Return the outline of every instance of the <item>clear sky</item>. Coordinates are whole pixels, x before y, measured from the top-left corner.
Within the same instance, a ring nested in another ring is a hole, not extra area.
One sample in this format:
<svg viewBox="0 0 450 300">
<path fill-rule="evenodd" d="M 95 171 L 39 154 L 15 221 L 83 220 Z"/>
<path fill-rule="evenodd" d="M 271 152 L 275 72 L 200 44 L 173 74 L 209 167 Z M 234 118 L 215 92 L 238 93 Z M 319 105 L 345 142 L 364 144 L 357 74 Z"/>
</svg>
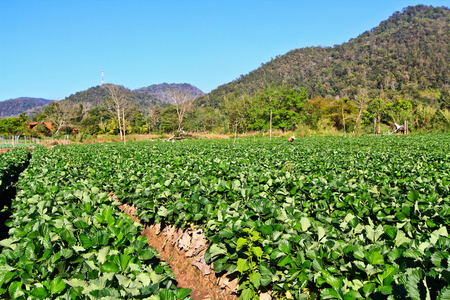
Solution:
<svg viewBox="0 0 450 300">
<path fill-rule="evenodd" d="M 291 50 L 311 46 L 331 46 L 343 43 L 377 26 L 395 12 L 411 5 L 422 4 L 436 6 L 450 6 L 450 0 L 351 0 L 186 0 L 182 1 L 166 0 L 154 1 L 132 0 L 125 1 L 75 0 L 0 0 L 0 101 L 20 97 L 36 97 L 54 100 L 60 100 L 74 93 L 101 84 L 101 69 L 104 69 L 105 82 L 117 84 L 133 89 L 161 83 L 190 83 L 206 93 L 259 67 L 264 63 Z"/>
</svg>

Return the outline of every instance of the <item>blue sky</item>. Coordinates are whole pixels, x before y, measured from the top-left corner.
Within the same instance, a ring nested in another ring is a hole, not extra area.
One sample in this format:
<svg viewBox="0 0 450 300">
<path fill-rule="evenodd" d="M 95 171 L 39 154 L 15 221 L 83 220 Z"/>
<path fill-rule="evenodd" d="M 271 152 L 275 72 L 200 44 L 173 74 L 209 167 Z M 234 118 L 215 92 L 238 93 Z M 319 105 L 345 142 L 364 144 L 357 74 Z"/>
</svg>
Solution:
<svg viewBox="0 0 450 300">
<path fill-rule="evenodd" d="M 133 0 L 126 1 L 48 0 L 0 0 L 0 101 L 20 97 L 37 97 L 55 100 L 60 100 L 74 93 L 101 84 L 101 69 L 104 69 L 105 82 L 117 84 L 133 89 L 161 83 L 189 83 L 206 92 L 248 73 L 268 61 L 291 50 L 311 46 L 331 46 L 343 43 L 376 26 L 395 12 L 410 5 L 423 4 L 437 6 L 450 6 L 450 0 L 417 1 L 413 0 L 356 0 L 352 1 L 312 0 L 304 1 L 276 0 L 222 0 L 149 1 Z"/>
</svg>

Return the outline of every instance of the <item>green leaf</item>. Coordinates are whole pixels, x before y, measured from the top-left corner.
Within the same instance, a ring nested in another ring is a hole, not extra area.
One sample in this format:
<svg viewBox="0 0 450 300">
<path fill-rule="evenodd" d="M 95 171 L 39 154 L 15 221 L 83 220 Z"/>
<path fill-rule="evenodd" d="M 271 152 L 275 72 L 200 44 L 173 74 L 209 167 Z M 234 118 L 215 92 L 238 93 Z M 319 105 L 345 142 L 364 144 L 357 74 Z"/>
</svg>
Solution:
<svg viewBox="0 0 450 300">
<path fill-rule="evenodd" d="M 247 260 L 245 259 L 239 258 L 237 262 L 237 269 L 241 274 L 245 274 L 243 273 L 246 272 L 249 268 L 248 263 L 247 265 Z"/>
<path fill-rule="evenodd" d="M 63 281 L 61 277 L 57 277 L 51 281 L 50 286 L 50 292 L 52 295 L 57 294 L 61 292 L 65 289 L 66 285 Z"/>
<path fill-rule="evenodd" d="M 383 255 L 382 255 L 377 251 L 373 251 L 369 253 L 371 254 L 366 255 L 367 261 L 371 264 L 373 265 L 384 264 L 384 259 Z"/>
<path fill-rule="evenodd" d="M 339 290 L 340 286 L 341 288 L 342 280 L 344 279 L 340 278 L 337 278 L 332 275 L 327 271 L 326 270 L 322 270 L 322 275 L 325 279 L 327 283 L 333 287 L 334 289 Z"/>
<path fill-rule="evenodd" d="M 105 263 L 100 266 L 100 270 L 104 273 L 118 273 L 120 272 L 120 268 L 119 267 L 116 263 L 112 262 L 108 262 L 106 263 Z"/>
<path fill-rule="evenodd" d="M 413 190 L 407 193 L 407 198 L 412 202 L 414 202 L 418 200 L 420 195 L 417 191 Z"/>
<path fill-rule="evenodd" d="M 259 260 L 260 260 L 263 254 L 263 250 L 259 247 L 252 247 L 251 249 L 254 254 L 256 255 Z"/>
<path fill-rule="evenodd" d="M 326 232 L 324 228 L 320 226 L 316 229 L 318 229 L 318 241 L 321 241 L 322 239 L 326 234 Z"/>
<path fill-rule="evenodd" d="M 152 259 L 155 255 L 154 251 L 151 251 L 153 250 L 147 248 L 147 249 L 144 248 L 138 252 L 139 258 L 143 260 L 147 260 Z"/>
<path fill-rule="evenodd" d="M 193 290 L 185 288 L 184 288 L 180 288 L 176 290 L 176 294 L 177 300 L 181 300 L 188 296 L 191 292 Z"/>
<path fill-rule="evenodd" d="M 396 246 L 399 247 L 405 243 L 409 243 L 410 241 L 410 239 L 406 237 L 405 233 L 401 230 L 400 229 L 397 233 L 396 240 L 395 238 Z"/>
<path fill-rule="evenodd" d="M 234 231 L 230 228 L 226 228 L 222 230 L 219 233 L 219 237 L 224 238 L 224 237 L 228 239 L 232 238 L 234 235 Z"/>
<path fill-rule="evenodd" d="M 278 262 L 278 266 L 282 267 L 286 265 L 287 264 L 291 263 L 293 259 L 291 259 L 293 258 L 289 255 L 286 256 L 282 258 L 284 259 L 282 259 Z"/>
<path fill-rule="evenodd" d="M 261 277 L 262 277 L 260 273 L 256 272 L 252 272 L 249 276 L 250 281 L 256 289 L 259 289 L 259 287 L 261 283 Z"/>
<path fill-rule="evenodd" d="M 160 300 L 177 300 L 177 298 L 174 292 L 174 291 L 167 289 L 163 289 L 159 291 L 159 294 Z"/>
<path fill-rule="evenodd" d="M 261 278 L 261 285 L 266 286 L 272 282 L 272 279 L 273 275 L 268 264 L 265 262 L 261 262 L 259 270 L 260 270 Z"/>
<path fill-rule="evenodd" d="M 106 257 L 108 254 L 110 250 L 110 249 L 109 245 L 108 247 L 105 247 L 100 250 L 99 250 L 98 254 L 97 259 L 101 264 L 105 263 L 106 259 Z"/>
<path fill-rule="evenodd" d="M 227 252 L 226 250 L 220 247 L 216 244 L 212 244 L 209 248 L 209 253 L 210 251 L 211 257 L 212 259 L 219 255 L 226 254 Z"/>
<path fill-rule="evenodd" d="M 24 293 L 21 288 L 22 286 L 22 282 L 16 281 L 15 281 L 11 283 L 9 287 L 9 293 L 11 297 L 12 298 L 14 299 L 19 297 L 23 295 L 24 295 Z"/>
<path fill-rule="evenodd" d="M 340 295 L 338 291 L 334 290 L 335 289 L 325 288 L 327 289 L 323 289 L 320 295 L 321 295 L 321 299 L 343 299 L 341 295 Z"/>
<path fill-rule="evenodd" d="M 240 295 L 239 300 L 251 300 L 253 297 L 254 293 L 252 289 L 251 289 L 248 288 L 243 290 L 241 296 Z"/>
<path fill-rule="evenodd" d="M 285 240 L 281 240 L 279 244 L 279 248 L 283 253 L 288 254 L 290 253 L 291 249 L 291 245 L 289 241 Z"/>
<path fill-rule="evenodd" d="M 48 295 L 48 293 L 45 287 L 34 287 L 31 293 L 31 295 L 39 299 L 45 299 Z"/>
<path fill-rule="evenodd" d="M 129 262 L 131 258 L 130 256 L 126 255 L 120 254 L 120 265 L 124 271 L 127 269 Z"/>
<path fill-rule="evenodd" d="M 243 238 L 239 238 L 237 241 L 236 250 L 237 251 L 239 250 L 248 244 L 248 239 Z"/>
<path fill-rule="evenodd" d="M 309 219 L 305 217 L 303 217 L 300 219 L 300 223 L 303 231 L 307 231 L 310 228 L 311 224 Z"/>
<path fill-rule="evenodd" d="M 80 234 L 79 239 L 81 243 L 83 248 L 87 249 L 91 247 L 92 245 L 92 241 L 87 237 L 88 236 L 84 234 Z"/>
</svg>

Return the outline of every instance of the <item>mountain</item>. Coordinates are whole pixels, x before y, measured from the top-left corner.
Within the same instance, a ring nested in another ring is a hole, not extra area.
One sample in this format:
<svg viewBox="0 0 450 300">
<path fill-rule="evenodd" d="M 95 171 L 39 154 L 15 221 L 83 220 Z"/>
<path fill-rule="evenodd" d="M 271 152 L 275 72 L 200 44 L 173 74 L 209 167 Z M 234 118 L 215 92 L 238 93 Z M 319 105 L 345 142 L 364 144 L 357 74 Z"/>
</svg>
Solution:
<svg viewBox="0 0 450 300">
<path fill-rule="evenodd" d="M 138 92 L 151 94 L 155 96 L 163 102 L 170 103 L 171 100 L 168 94 L 169 91 L 186 92 L 190 94 L 192 98 L 196 98 L 201 96 L 205 94 L 201 90 L 194 86 L 186 83 L 180 84 L 170 83 L 172 84 L 165 83 L 161 83 L 163 84 L 158 84 L 152 85 L 138 89 L 134 90 Z"/>
<path fill-rule="evenodd" d="M 85 109 L 89 109 L 94 107 L 99 106 L 103 103 L 103 99 L 108 95 L 108 89 L 104 86 L 95 86 L 83 91 L 78 92 L 69 96 L 64 99 L 64 101 L 69 101 L 73 103 L 81 103 Z M 146 112 L 151 108 L 156 105 L 161 106 L 168 106 L 160 100 L 155 96 L 151 94 L 134 91 L 130 91 L 131 98 L 130 99 L 130 104 L 139 110 Z"/>
<path fill-rule="evenodd" d="M 23 97 L 12 99 L 0 102 L 0 118 L 12 117 L 16 117 L 23 112 L 30 110 L 35 110 L 39 108 L 44 106 L 53 101 L 47 99 L 39 98 Z"/>
<path fill-rule="evenodd" d="M 280 86 L 291 88 L 305 88 L 310 95 L 329 96 L 347 96 L 351 98 L 376 94 L 382 94 L 388 97 L 398 95 L 413 94 L 430 89 L 439 89 L 448 91 L 450 74 L 450 12 L 448 8 L 420 5 L 406 8 L 399 12 L 395 12 L 388 20 L 384 21 L 378 26 L 343 44 L 330 47 L 310 47 L 293 50 L 266 63 L 259 68 L 227 84 L 222 85 L 208 94 L 197 99 L 197 105 L 217 107 L 225 95 L 230 93 L 254 95 L 267 87 Z"/>
</svg>

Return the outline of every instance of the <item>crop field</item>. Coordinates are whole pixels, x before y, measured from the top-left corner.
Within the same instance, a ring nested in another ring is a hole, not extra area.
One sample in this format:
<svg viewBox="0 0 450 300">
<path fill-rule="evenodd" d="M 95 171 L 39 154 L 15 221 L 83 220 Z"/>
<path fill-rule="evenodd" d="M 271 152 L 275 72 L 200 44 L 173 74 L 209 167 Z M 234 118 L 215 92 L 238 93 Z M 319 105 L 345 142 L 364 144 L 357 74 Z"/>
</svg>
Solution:
<svg viewBox="0 0 450 300">
<path fill-rule="evenodd" d="M 258 299 L 263 294 L 276 299 L 450 299 L 450 237 L 450 134 L 430 135 L 298 138 L 293 144 L 281 139 L 239 140 L 234 144 L 230 141 L 186 141 L 182 143 L 142 142 L 59 146 L 49 150 L 40 146 L 34 149 L 28 166 L 20 176 L 17 186 L 18 193 L 12 203 L 9 238 L 1 241 L 0 268 L 0 296 L 15 299 L 189 299 L 189 289 L 176 287 L 176 278 L 166 263 L 159 260 L 157 251 L 148 246 L 146 238 L 139 235 L 142 226 L 116 208 L 120 204 L 107 195 L 115 194 L 119 202 L 134 205 L 139 219 L 146 224 L 169 224 L 181 228 L 202 228 L 209 243 L 204 257 L 217 273 L 228 273 L 237 277 L 240 299 Z"/>
</svg>

